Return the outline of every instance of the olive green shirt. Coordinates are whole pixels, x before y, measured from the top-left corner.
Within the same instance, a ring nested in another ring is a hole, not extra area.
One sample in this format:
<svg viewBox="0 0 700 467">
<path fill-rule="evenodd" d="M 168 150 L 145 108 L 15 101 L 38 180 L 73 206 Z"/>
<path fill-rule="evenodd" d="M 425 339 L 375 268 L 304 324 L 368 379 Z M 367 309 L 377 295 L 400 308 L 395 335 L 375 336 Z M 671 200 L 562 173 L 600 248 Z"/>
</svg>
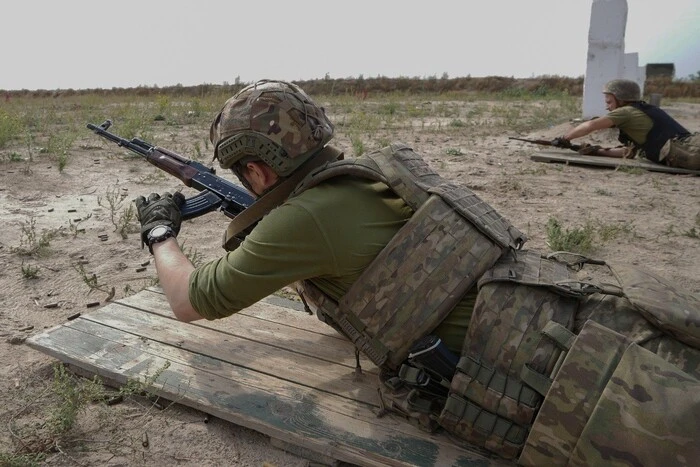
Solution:
<svg viewBox="0 0 700 467">
<path fill-rule="evenodd" d="M 196 268 L 189 281 L 189 299 L 195 310 L 203 317 L 210 320 L 226 317 L 299 280 L 310 279 L 324 292 L 337 300 L 344 294 L 412 214 L 412 210 L 384 184 L 361 179 L 343 176 L 326 181 L 290 199 L 264 217 L 236 250 Z M 473 306 L 473 296 L 469 297 L 468 303 L 457 308 L 441 326 L 440 337 L 455 351 L 460 351 Z"/>
<path fill-rule="evenodd" d="M 625 106 L 617 108 L 611 111 L 606 115 L 614 124 L 618 128 L 626 134 L 639 145 L 643 145 L 646 141 L 647 136 L 653 125 L 653 120 L 642 111 L 626 104 Z"/>
</svg>

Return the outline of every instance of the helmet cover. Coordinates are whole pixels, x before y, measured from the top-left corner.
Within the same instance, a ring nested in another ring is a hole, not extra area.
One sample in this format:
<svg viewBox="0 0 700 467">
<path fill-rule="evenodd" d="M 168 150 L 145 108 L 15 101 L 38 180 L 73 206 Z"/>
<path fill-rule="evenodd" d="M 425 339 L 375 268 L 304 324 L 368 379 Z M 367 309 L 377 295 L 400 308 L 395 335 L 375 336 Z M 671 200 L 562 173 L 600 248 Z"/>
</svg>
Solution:
<svg viewBox="0 0 700 467">
<path fill-rule="evenodd" d="M 640 86 L 635 82 L 631 80 L 621 79 L 614 79 L 605 84 L 603 93 L 611 94 L 621 101 L 633 102 L 641 100 L 641 93 Z"/>
<path fill-rule="evenodd" d="M 215 148 L 215 158 L 219 159 L 222 168 L 231 168 L 237 163 L 259 159 L 265 162 L 280 176 L 287 176 L 326 145 L 333 135 L 334 127 L 326 116 L 323 108 L 316 105 L 301 88 L 289 82 L 268 80 L 262 80 L 246 87 L 237 93 L 226 102 L 212 124 L 210 130 L 210 139 Z"/>
</svg>

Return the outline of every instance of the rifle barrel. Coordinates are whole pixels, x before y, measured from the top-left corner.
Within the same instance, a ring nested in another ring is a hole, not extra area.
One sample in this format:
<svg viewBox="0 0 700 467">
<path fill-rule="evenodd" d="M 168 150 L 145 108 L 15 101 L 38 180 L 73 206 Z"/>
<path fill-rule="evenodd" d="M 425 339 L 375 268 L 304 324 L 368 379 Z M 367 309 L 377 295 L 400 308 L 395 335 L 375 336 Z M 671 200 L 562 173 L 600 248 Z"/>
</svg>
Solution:
<svg viewBox="0 0 700 467">
<path fill-rule="evenodd" d="M 536 144 L 545 145 L 551 146 L 552 145 L 551 141 L 540 139 L 530 139 L 515 137 L 509 137 L 509 139 L 522 141 Z"/>
</svg>

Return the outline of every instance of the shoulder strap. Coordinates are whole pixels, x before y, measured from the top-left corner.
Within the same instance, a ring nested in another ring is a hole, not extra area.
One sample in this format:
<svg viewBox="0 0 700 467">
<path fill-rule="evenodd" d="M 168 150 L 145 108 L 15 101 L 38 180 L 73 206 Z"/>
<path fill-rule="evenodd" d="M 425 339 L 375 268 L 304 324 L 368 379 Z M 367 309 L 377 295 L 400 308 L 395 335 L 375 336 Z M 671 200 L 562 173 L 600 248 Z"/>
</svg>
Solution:
<svg viewBox="0 0 700 467">
<path fill-rule="evenodd" d="M 234 218 L 229 224 L 225 232 L 222 245 L 228 252 L 238 247 L 243 238 L 240 234 L 246 231 L 258 221 L 273 209 L 283 203 L 298 184 L 303 179 L 314 169 L 323 168 L 332 162 L 343 158 L 343 153 L 335 147 L 326 146 L 313 158 L 308 161 L 283 181 Z"/>
</svg>

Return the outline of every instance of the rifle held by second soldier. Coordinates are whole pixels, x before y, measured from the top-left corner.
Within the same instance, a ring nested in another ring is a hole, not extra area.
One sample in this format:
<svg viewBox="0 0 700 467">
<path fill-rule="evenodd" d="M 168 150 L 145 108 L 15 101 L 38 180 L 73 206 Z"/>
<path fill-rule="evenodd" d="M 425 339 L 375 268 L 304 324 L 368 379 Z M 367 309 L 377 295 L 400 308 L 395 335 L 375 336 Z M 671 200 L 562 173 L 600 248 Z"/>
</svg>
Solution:
<svg viewBox="0 0 700 467">
<path fill-rule="evenodd" d="M 601 146 L 596 145 L 584 144 L 579 145 L 577 144 L 573 144 L 569 141 L 561 138 L 555 138 L 554 140 L 536 139 L 530 139 L 514 137 L 509 137 L 509 139 L 514 140 L 522 141 L 535 144 L 560 148 L 569 149 L 583 155 L 597 155 L 598 150 L 602 149 Z"/>
</svg>

